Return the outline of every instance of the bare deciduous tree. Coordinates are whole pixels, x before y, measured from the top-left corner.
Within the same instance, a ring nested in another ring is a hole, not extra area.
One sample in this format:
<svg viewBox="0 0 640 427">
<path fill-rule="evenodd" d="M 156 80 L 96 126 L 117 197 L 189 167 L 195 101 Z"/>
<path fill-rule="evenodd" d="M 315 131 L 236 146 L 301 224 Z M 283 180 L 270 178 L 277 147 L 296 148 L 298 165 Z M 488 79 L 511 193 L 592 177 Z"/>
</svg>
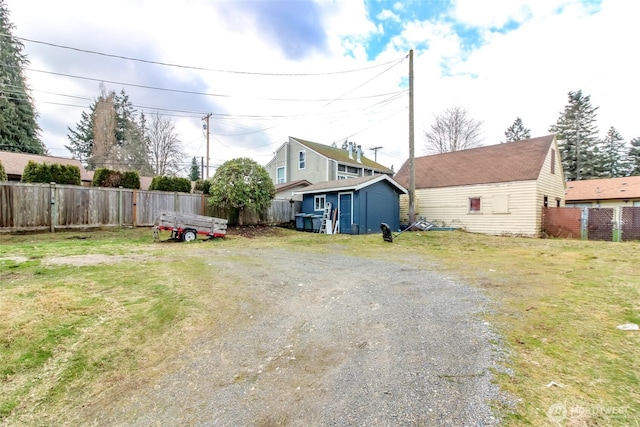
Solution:
<svg viewBox="0 0 640 427">
<path fill-rule="evenodd" d="M 146 133 L 151 161 L 150 162 L 155 174 L 160 176 L 167 175 L 175 175 L 179 172 L 181 163 L 184 157 L 181 147 L 180 141 L 175 131 L 175 127 L 172 121 L 157 113 L 151 115 L 151 119 Z"/>
<path fill-rule="evenodd" d="M 434 116 L 435 121 L 425 133 L 426 145 L 426 151 L 430 154 L 436 154 L 448 152 L 457 151 L 480 146 L 482 141 L 482 122 L 474 119 L 470 117 L 468 111 L 458 106 L 448 107 L 443 113 Z"/>
</svg>

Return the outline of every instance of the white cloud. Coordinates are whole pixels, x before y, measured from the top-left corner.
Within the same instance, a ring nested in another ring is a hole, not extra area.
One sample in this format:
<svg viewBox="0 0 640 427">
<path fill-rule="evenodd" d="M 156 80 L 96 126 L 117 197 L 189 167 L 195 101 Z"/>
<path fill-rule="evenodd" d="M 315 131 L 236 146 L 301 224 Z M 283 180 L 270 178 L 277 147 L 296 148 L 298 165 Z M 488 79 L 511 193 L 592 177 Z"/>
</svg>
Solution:
<svg viewBox="0 0 640 427">
<path fill-rule="evenodd" d="M 387 9 L 385 9 L 376 16 L 377 19 L 382 20 L 391 20 L 396 22 L 400 22 L 400 18 L 396 14 L 391 11 Z"/>
<path fill-rule="evenodd" d="M 639 7 L 635 2 L 604 0 L 598 11 L 588 10 L 578 0 L 485 2 L 458 0 L 449 20 L 403 22 L 403 29 L 376 58 L 376 64 L 400 59 L 415 48 L 416 153 L 423 154 L 423 133 L 435 114 L 452 105 L 460 105 L 485 124 L 486 143 L 500 143 L 506 129 L 519 115 L 535 136 L 546 134 L 566 104 L 567 91 L 582 89 L 599 109 L 599 126 L 602 133 L 613 124 L 628 139 L 640 135 L 631 101 L 639 97 L 632 50 Z M 227 98 L 177 94 L 130 87 L 125 88 L 135 104 L 214 113 L 210 152 L 212 165 L 243 155 L 265 164 L 275 149 L 290 135 L 327 143 L 349 137 L 366 148 L 381 146 L 377 160 L 398 169 L 408 155 L 407 95 L 387 103 L 380 97 L 338 102 L 341 97 L 350 98 L 406 90 L 408 60 L 379 75 L 386 67 L 351 73 L 295 77 L 254 76 L 147 65 L 25 43 L 32 68 L 146 85 L 232 95 Z M 326 38 L 326 50 L 311 52 L 302 60 L 291 60 L 244 15 L 221 16 L 215 2 L 192 0 L 188 2 L 114 0 L 105 4 L 75 0 L 5 0 L 18 36 L 88 49 L 166 62 L 225 70 L 244 70 L 265 73 L 320 73 L 369 67 L 367 43 L 381 34 L 379 23 L 368 20 L 364 1 L 323 0 L 318 3 Z M 54 155 L 65 155 L 66 126 L 74 127 L 98 92 L 98 83 L 33 72 L 26 73 L 34 92 L 46 143 Z M 188 158 L 205 155 L 201 114 L 174 118 Z M 453 23 L 478 28 L 484 41 L 475 50 L 466 51 Z M 377 19 L 395 19 L 414 8 L 410 2 L 399 2 Z M 503 34 L 491 30 L 517 20 L 519 27 Z M 302 98 L 312 102 L 269 101 L 265 98 Z M 60 97 L 43 91 L 82 97 L 90 100 Z"/>
</svg>

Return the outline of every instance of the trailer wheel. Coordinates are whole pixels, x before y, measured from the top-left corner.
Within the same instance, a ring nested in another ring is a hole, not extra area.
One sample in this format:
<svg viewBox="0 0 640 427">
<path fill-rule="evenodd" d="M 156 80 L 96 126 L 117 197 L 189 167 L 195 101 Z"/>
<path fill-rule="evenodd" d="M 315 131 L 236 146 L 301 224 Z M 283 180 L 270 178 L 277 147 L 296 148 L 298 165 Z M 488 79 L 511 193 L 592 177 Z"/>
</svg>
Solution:
<svg viewBox="0 0 640 427">
<path fill-rule="evenodd" d="M 195 230 L 194 230 L 188 229 L 190 230 L 185 230 L 182 234 L 182 240 L 186 242 L 188 242 L 196 240 L 197 234 Z"/>
</svg>

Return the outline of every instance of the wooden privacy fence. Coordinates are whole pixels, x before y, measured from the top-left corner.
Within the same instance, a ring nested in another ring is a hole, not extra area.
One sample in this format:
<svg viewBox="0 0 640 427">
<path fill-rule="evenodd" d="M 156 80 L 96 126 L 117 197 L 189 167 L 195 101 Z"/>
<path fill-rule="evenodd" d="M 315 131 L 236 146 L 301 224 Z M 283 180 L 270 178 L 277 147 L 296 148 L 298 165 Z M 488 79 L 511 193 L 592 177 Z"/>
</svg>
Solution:
<svg viewBox="0 0 640 427">
<path fill-rule="evenodd" d="M 231 225 L 237 224 L 237 210 L 226 210 L 207 206 L 207 195 L 137 190 L 118 188 L 86 187 L 50 184 L 28 184 L 8 182 L 0 182 L 0 232 L 31 231 L 55 231 L 59 229 L 124 226 L 149 226 L 154 225 L 160 211 L 165 210 L 193 214 L 214 216 L 228 219 Z M 291 203 L 285 200 L 273 200 L 271 207 L 258 214 L 255 210 L 247 209 L 244 217 L 246 225 L 267 224 L 289 224 L 300 209 L 300 202 Z"/>
<path fill-rule="evenodd" d="M 591 240 L 620 241 L 640 240 L 640 207 L 596 208 L 564 207 L 554 207 L 552 208 L 543 208 L 543 232 L 551 237 L 578 238 Z"/>
</svg>

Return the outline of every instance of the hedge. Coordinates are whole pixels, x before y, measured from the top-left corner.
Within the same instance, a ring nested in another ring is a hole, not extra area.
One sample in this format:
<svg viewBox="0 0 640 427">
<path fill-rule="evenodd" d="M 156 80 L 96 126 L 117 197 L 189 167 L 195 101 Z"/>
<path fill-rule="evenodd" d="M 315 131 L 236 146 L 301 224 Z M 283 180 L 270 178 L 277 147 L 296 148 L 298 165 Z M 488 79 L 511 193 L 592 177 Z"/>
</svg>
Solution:
<svg viewBox="0 0 640 427">
<path fill-rule="evenodd" d="M 56 164 L 37 163 L 30 160 L 25 167 L 22 176 L 22 182 L 29 183 L 47 183 L 54 182 L 58 184 L 81 185 L 81 179 L 80 170 L 77 166 Z"/>
<path fill-rule="evenodd" d="M 157 176 L 159 177 L 154 177 L 150 185 L 149 190 L 165 191 L 191 193 L 191 181 L 186 178 L 163 176 Z"/>
<path fill-rule="evenodd" d="M 3 165 L 1 161 L 0 162 L 0 182 L 2 181 L 6 181 L 8 180 L 6 172 Z"/>
<path fill-rule="evenodd" d="M 121 187 L 131 189 L 140 189 L 140 178 L 138 172 L 134 171 L 128 171 L 122 172 L 105 168 L 99 168 L 94 171 L 92 186 L 97 187 L 107 187 L 116 188 Z"/>
</svg>

